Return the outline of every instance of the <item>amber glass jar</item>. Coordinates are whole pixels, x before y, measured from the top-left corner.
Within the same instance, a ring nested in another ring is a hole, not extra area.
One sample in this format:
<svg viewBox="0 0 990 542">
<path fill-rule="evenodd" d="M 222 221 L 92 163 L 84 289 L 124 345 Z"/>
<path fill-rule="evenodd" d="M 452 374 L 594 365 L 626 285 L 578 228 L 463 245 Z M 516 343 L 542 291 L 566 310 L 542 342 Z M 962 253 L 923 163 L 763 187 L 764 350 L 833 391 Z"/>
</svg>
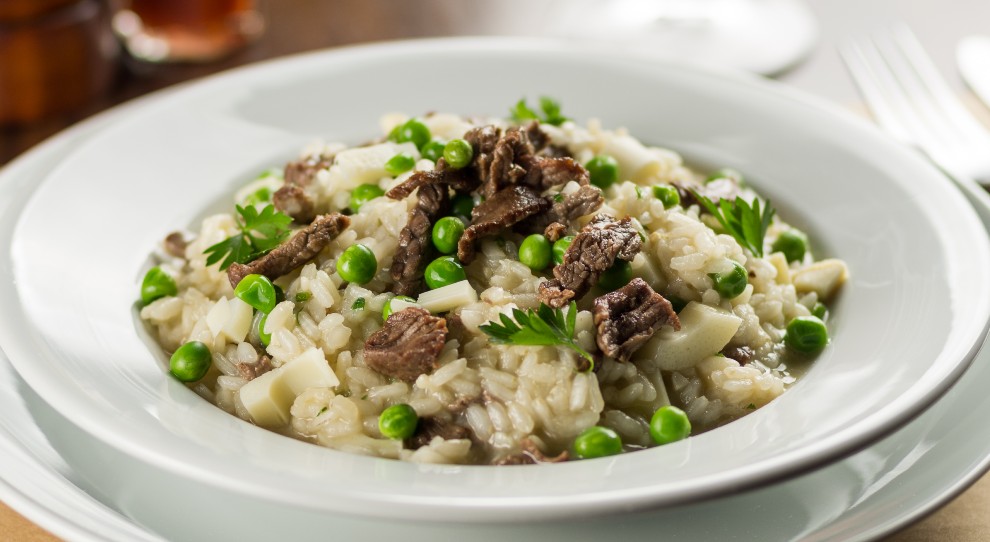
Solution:
<svg viewBox="0 0 990 542">
<path fill-rule="evenodd" d="M 80 109 L 107 91 L 114 79 L 119 59 L 119 48 L 111 29 L 111 8 L 106 0 L 0 0 L 0 124 L 22 124 Z"/>
</svg>

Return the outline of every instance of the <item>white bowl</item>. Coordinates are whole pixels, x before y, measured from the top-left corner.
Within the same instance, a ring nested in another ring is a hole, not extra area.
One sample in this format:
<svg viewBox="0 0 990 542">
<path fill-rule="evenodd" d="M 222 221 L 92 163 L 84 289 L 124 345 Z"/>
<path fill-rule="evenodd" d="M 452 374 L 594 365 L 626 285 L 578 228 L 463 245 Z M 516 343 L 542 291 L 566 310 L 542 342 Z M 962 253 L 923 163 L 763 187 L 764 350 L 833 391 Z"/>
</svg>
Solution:
<svg viewBox="0 0 990 542">
<path fill-rule="evenodd" d="M 79 429 L 68 438 L 64 424 L 43 413 L 38 422 L 78 471 L 118 504 L 146 500 L 156 492 L 136 472 L 164 486 L 201 487 L 204 495 L 294 513 L 307 528 L 319 528 L 321 518 L 356 515 L 386 518 L 490 523 L 560 519 L 678 504 L 768 483 L 817 467 L 866 446 L 910 420 L 950 387 L 967 367 L 985 335 L 990 312 L 990 243 L 980 222 L 959 192 L 929 164 L 843 113 L 764 80 L 535 40 L 455 39 L 386 44 L 307 55 L 251 67 L 201 81 L 138 110 L 83 145 L 37 186 L 0 187 L 9 197 L 0 203 L 0 344 L 26 382 L 59 414 Z M 501 114 L 520 97 L 546 94 L 561 99 L 565 114 L 578 119 L 600 118 L 606 126 L 625 126 L 643 141 L 670 147 L 701 163 L 737 167 L 791 221 L 808 231 L 818 252 L 846 259 L 853 275 L 832 311 L 833 341 L 803 380 L 765 408 L 717 430 L 672 445 L 608 458 L 534 467 L 426 466 L 336 452 L 279 436 L 223 413 L 165 374 L 160 353 L 148 350 L 131 312 L 148 252 L 166 232 L 196 224 L 205 207 L 226 197 L 252 173 L 278 163 L 315 137 L 356 142 L 375 135 L 378 116 L 387 111 L 423 112 L 431 110 Z M 95 453 L 106 453 L 128 469 L 110 472 Z M 203 508 L 202 520 L 217 512 Z"/>
</svg>

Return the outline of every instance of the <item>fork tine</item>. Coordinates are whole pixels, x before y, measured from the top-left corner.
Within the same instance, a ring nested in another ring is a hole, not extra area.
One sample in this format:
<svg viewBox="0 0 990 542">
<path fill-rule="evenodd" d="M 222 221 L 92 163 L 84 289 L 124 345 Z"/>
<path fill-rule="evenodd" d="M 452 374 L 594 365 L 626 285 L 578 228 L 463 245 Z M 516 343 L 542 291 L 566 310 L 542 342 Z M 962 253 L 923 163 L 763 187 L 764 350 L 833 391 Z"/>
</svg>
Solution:
<svg viewBox="0 0 990 542">
<path fill-rule="evenodd" d="M 915 35 L 905 23 L 897 23 L 891 26 L 891 32 L 894 42 L 898 45 L 904 56 L 912 66 L 921 83 L 927 90 L 936 105 L 957 131 L 965 133 L 972 137 L 988 138 L 987 130 L 976 121 L 972 115 L 960 101 L 935 66 L 929 55 L 925 51 Z"/>
<path fill-rule="evenodd" d="M 873 41 L 863 41 L 859 43 L 850 40 L 840 51 L 854 81 L 864 97 L 878 124 L 894 137 L 907 144 L 929 150 L 939 146 L 926 122 L 922 119 L 882 55 Z"/>
</svg>

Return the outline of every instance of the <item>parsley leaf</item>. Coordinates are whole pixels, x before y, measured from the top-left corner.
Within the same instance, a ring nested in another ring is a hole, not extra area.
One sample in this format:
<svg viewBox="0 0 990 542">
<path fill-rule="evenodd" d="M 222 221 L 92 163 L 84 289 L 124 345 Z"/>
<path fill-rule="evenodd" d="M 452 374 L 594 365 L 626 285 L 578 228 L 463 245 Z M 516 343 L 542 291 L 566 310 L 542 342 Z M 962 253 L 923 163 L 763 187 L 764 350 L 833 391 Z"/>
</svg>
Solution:
<svg viewBox="0 0 990 542">
<path fill-rule="evenodd" d="M 734 237 L 739 244 L 750 251 L 755 257 L 763 257 L 763 247 L 765 235 L 776 211 L 767 200 L 765 207 L 761 210 L 760 200 L 756 198 L 750 204 L 738 197 L 732 202 L 726 199 L 719 200 L 718 207 L 708 198 L 693 191 L 692 192 L 701 205 L 718 220 L 727 233 Z"/>
<path fill-rule="evenodd" d="M 500 314 L 499 318 L 500 322 L 491 321 L 478 328 L 491 337 L 491 342 L 498 344 L 505 344 L 535 346 L 551 345 L 569 348 L 589 362 L 589 370 L 594 369 L 594 357 L 579 346 L 574 336 L 575 332 L 577 312 L 576 302 L 571 302 L 565 315 L 563 309 L 553 309 L 542 303 L 537 310 L 529 309 L 525 311 L 513 308 L 512 318 L 505 314 Z"/>
<path fill-rule="evenodd" d="M 358 297 L 353 303 L 351 309 L 356 311 L 365 309 L 366 304 L 366 300 L 362 297 Z"/>
<path fill-rule="evenodd" d="M 542 116 L 528 106 L 525 98 L 520 99 L 510 110 L 511 118 L 516 122 L 521 123 L 532 120 L 538 120 L 544 123 L 558 126 L 569 119 L 561 114 L 560 104 L 551 98 L 544 96 L 539 99 L 540 108 L 543 114 Z"/>
<path fill-rule="evenodd" d="M 247 263 L 267 253 L 283 242 L 289 235 L 292 218 L 275 210 L 273 205 L 266 206 L 259 212 L 252 204 L 244 207 L 234 205 L 238 215 L 234 218 L 241 232 L 204 250 L 208 257 L 206 262 L 208 266 L 221 261 L 220 270 L 225 270 L 233 263 Z"/>
</svg>

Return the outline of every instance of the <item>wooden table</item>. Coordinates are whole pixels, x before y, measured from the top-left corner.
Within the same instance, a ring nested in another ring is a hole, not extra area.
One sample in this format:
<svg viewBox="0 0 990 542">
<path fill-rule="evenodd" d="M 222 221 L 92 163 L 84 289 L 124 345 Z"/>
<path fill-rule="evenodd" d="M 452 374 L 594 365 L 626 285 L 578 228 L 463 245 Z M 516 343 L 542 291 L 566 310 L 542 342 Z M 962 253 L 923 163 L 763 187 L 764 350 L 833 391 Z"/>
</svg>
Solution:
<svg viewBox="0 0 990 542">
<path fill-rule="evenodd" d="M 465 34 L 489 34 L 498 32 L 473 13 L 472 2 L 457 0 L 271 0 L 265 3 L 268 27 L 262 40 L 226 59 L 208 65 L 152 66 L 129 62 L 110 94 L 70 116 L 19 128 L 0 128 L 0 165 L 7 162 L 30 147 L 78 120 L 127 100 L 187 80 L 255 61 L 326 47 L 394 39 Z M 808 0 L 821 25 L 821 41 L 808 61 L 777 79 L 836 102 L 858 108 L 859 99 L 834 49 L 845 36 L 867 34 L 880 25 L 902 19 L 911 25 L 942 70 L 962 94 L 965 89 L 954 72 L 954 47 L 959 38 L 972 33 L 990 33 L 990 2 L 960 1 L 949 6 L 937 0 Z M 990 475 L 948 505 L 926 519 L 889 538 L 897 542 L 938 540 L 954 542 L 990 540 Z M 0 502 L 0 540 L 21 541 L 46 541 L 54 538 Z M 508 8 L 525 14 L 526 0 L 504 0 Z M 978 113 L 990 118 L 984 109 Z"/>
</svg>

